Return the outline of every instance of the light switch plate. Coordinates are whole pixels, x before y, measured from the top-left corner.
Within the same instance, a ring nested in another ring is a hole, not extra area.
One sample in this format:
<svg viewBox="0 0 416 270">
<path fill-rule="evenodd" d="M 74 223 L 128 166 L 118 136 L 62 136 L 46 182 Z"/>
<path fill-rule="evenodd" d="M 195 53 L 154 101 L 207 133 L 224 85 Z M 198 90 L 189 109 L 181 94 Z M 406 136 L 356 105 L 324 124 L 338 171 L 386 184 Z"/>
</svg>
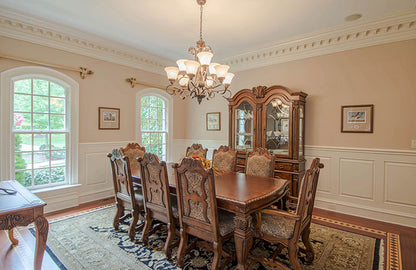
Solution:
<svg viewBox="0 0 416 270">
<path fill-rule="evenodd" d="M 416 139 L 412 139 L 411 142 L 411 148 L 416 148 Z"/>
</svg>

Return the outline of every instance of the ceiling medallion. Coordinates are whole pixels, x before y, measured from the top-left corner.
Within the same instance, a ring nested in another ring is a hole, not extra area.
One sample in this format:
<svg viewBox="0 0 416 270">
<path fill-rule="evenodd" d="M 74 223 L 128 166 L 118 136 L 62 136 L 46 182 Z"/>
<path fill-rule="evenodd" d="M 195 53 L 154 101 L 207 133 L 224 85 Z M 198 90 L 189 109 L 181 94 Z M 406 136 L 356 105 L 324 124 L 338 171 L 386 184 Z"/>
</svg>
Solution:
<svg viewBox="0 0 416 270">
<path fill-rule="evenodd" d="M 184 99 L 187 97 L 197 98 L 199 105 L 204 98 L 208 100 L 214 97 L 217 93 L 227 97 L 231 97 L 231 91 L 228 89 L 235 74 L 228 72 L 229 66 L 210 62 L 213 56 L 213 52 L 210 46 L 206 45 L 202 38 L 202 22 L 203 6 L 206 2 L 206 0 L 197 0 L 198 5 L 200 5 L 200 40 L 196 42 L 197 47 L 189 47 L 188 52 L 193 55 L 195 60 L 180 59 L 176 61 L 178 67 L 166 67 L 165 70 L 170 83 L 166 88 L 167 92 L 172 95 L 178 95 Z"/>
</svg>

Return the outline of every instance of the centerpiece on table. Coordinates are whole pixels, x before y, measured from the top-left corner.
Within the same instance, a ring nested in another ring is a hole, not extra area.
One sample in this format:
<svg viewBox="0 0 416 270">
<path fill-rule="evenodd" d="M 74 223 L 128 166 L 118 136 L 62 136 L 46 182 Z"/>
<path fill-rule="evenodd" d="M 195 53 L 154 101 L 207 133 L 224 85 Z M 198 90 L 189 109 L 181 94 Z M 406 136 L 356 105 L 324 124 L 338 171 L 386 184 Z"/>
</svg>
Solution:
<svg viewBox="0 0 416 270">
<path fill-rule="evenodd" d="M 200 160 L 205 169 L 207 169 L 211 167 L 212 165 L 210 160 L 199 156 L 200 155 L 196 155 L 192 156 L 193 159 L 197 159 Z"/>
</svg>

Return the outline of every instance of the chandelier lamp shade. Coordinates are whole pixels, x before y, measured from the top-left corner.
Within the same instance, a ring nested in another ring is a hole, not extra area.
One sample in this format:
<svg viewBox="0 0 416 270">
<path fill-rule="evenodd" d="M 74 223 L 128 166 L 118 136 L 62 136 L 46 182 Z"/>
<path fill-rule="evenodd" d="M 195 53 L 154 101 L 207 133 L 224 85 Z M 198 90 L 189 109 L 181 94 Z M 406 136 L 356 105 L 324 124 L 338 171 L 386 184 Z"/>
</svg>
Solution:
<svg viewBox="0 0 416 270">
<path fill-rule="evenodd" d="M 165 70 L 170 83 L 166 88 L 168 93 L 174 95 L 178 95 L 184 99 L 188 97 L 195 98 L 197 99 L 199 104 L 205 98 L 208 100 L 218 94 L 228 97 L 232 96 L 229 87 L 234 76 L 234 74 L 228 72 L 230 66 L 211 62 L 213 56 L 213 52 L 210 46 L 206 45 L 202 38 L 202 21 L 203 7 L 207 0 L 196 0 L 200 8 L 200 40 L 196 42 L 196 47 L 191 47 L 187 50 L 194 58 L 194 60 L 180 59 L 176 61 L 177 67 L 166 67 Z"/>
</svg>

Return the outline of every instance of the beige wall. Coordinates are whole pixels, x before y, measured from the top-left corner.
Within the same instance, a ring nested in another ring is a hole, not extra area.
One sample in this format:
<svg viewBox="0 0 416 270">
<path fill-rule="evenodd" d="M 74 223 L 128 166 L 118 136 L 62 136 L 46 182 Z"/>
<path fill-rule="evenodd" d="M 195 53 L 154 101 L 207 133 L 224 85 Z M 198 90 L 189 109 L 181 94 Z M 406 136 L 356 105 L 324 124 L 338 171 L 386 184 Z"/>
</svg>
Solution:
<svg viewBox="0 0 416 270">
<path fill-rule="evenodd" d="M 74 67 L 82 66 L 93 70 L 95 74 L 85 79 L 81 79 L 77 73 L 59 69 L 55 69 L 71 77 L 79 83 L 79 143 L 122 141 L 133 141 L 135 137 L 135 99 L 137 91 L 145 87 L 137 85 L 134 89 L 124 80 L 132 76 L 144 81 L 163 85 L 168 84 L 167 80 L 164 76 L 125 66 L 112 63 L 35 44 L 8 38 L 0 37 L 0 49 L 2 54 L 10 55 L 38 60 L 46 62 Z M 121 108 L 121 126 L 120 130 L 98 130 L 98 107 L 112 107 Z M 27 66 L 32 64 L 25 63 L 12 60 L 0 59 L 0 72 L 19 66 Z M 176 98 L 174 100 L 174 115 L 186 115 L 187 107 L 182 105 L 186 102 Z M 184 121 L 178 121 L 175 124 L 173 138 L 184 138 L 185 134 Z M 180 117 L 174 117 L 174 119 L 180 119 Z"/>
<path fill-rule="evenodd" d="M 234 93 L 241 89 L 262 85 L 270 86 L 277 84 L 286 86 L 296 91 L 300 90 L 308 93 L 306 112 L 306 145 L 393 149 L 405 149 L 410 150 L 411 139 L 416 139 L 416 126 L 414 118 L 416 114 L 416 40 L 409 40 L 353 50 L 289 62 L 237 73 L 231 86 Z M 213 139 L 228 140 L 228 115 L 227 102 L 220 97 L 216 97 L 214 102 L 204 101 L 204 105 L 199 105 L 195 102 L 189 103 L 189 111 L 196 112 L 188 117 L 189 124 L 186 134 L 187 138 L 208 140 Z M 353 134 L 340 132 L 340 109 L 342 105 L 354 105 L 357 104 L 375 104 L 374 134 Z M 206 132 L 205 127 L 198 124 L 204 118 L 204 113 L 210 111 L 221 111 L 223 129 L 219 132 Z"/>
</svg>

